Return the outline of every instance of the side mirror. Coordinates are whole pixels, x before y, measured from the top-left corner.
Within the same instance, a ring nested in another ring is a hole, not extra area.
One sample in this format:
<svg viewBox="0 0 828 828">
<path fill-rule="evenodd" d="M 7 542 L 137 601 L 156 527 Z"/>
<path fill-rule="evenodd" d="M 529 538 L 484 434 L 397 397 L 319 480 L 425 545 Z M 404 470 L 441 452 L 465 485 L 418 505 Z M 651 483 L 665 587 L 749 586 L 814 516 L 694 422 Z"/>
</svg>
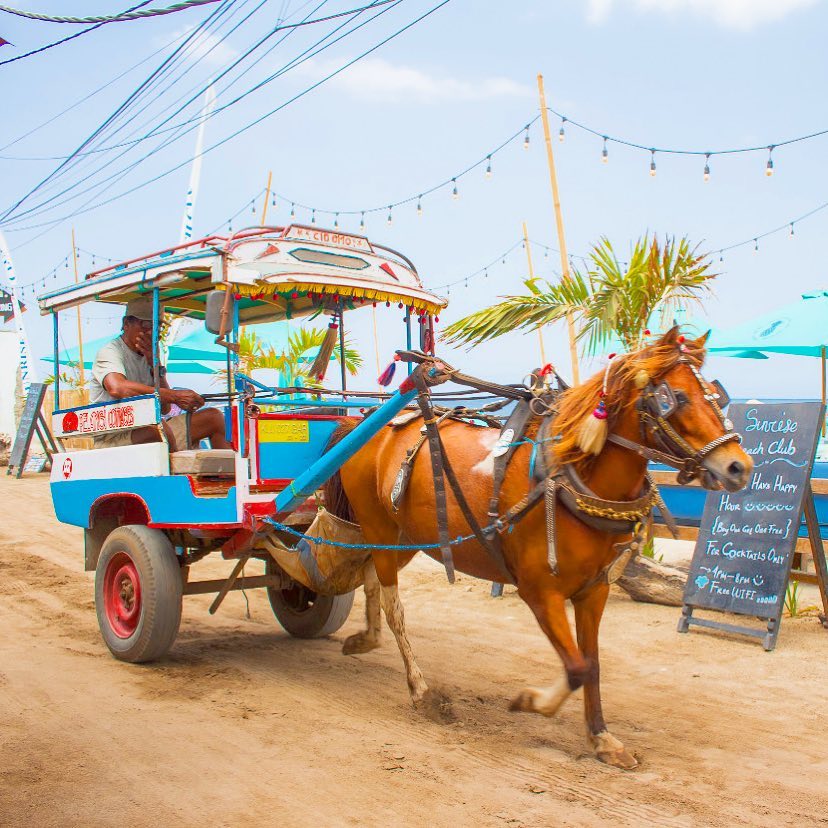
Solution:
<svg viewBox="0 0 828 828">
<path fill-rule="evenodd" d="M 206 301 L 205 320 L 205 326 L 208 332 L 221 337 L 232 329 L 232 323 L 235 299 L 231 290 L 216 290 L 209 294 Z"/>
</svg>

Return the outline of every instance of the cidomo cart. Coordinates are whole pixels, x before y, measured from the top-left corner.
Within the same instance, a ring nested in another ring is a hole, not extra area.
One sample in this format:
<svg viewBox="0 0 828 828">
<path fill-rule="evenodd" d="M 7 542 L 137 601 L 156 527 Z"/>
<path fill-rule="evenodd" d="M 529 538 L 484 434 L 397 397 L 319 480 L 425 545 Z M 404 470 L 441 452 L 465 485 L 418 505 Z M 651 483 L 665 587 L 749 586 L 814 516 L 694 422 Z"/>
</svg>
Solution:
<svg viewBox="0 0 828 828">
<path fill-rule="evenodd" d="M 90 273 L 82 283 L 48 293 L 39 299 L 42 314 L 51 314 L 54 322 L 55 397 L 58 401 L 59 313 L 89 301 L 122 305 L 139 296 L 152 296 L 154 312 L 152 335 L 155 394 L 54 411 L 53 428 L 58 439 L 93 436 L 150 425 L 159 426 L 160 443 L 65 451 L 55 455 L 51 476 L 53 503 L 59 521 L 84 528 L 86 570 L 95 570 L 96 613 L 103 638 L 115 657 L 135 663 L 163 656 L 175 640 L 181 619 L 182 595 L 217 593 L 212 612 L 231 589 L 265 587 L 278 622 L 293 636 L 314 637 L 332 633 L 344 624 L 354 599 L 347 569 L 331 576 L 340 580 L 335 595 L 316 592 L 320 563 L 281 543 L 268 518 L 306 530 L 317 516 L 315 495 L 319 486 L 416 396 L 412 372 L 430 373 L 433 385 L 442 380 L 432 361 L 412 366 L 397 391 L 365 416 L 362 410 L 372 402 L 346 389 L 344 369 L 341 389 L 268 387 L 239 372 L 239 326 L 283 320 L 320 317 L 331 320 L 320 356 L 326 364 L 337 339 L 344 346 L 344 313 L 381 305 L 404 309 L 407 347 L 433 353 L 433 320 L 447 302 L 424 289 L 414 265 L 402 255 L 359 236 L 295 224 L 286 228 L 252 228 L 227 236 L 213 236 Z M 164 314 L 199 319 L 227 350 L 227 388 L 207 398 L 223 410 L 232 451 L 189 447 L 172 452 L 161 426 L 159 334 Z M 213 551 L 237 562 L 227 579 L 194 581 L 190 576 L 191 565 Z M 328 442 L 343 415 L 360 419 L 358 427 L 326 453 Z M 239 577 L 251 556 L 266 561 L 265 575 Z"/>
</svg>

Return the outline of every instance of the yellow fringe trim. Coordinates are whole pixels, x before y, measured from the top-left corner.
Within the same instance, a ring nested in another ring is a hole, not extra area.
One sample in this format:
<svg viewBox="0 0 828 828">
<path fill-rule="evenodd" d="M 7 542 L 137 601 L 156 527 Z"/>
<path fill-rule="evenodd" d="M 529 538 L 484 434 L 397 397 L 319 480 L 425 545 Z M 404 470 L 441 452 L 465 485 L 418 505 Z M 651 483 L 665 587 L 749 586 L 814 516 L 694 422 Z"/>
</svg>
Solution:
<svg viewBox="0 0 828 828">
<path fill-rule="evenodd" d="M 432 315 L 437 315 L 445 308 L 440 305 L 412 297 L 381 290 L 346 286 L 295 283 L 281 283 L 277 285 L 233 285 L 234 292 L 246 297 L 253 298 L 293 292 L 311 292 L 315 294 L 337 295 L 364 299 L 369 301 L 402 303 L 405 307 L 410 306 L 419 311 L 425 311 Z"/>
</svg>

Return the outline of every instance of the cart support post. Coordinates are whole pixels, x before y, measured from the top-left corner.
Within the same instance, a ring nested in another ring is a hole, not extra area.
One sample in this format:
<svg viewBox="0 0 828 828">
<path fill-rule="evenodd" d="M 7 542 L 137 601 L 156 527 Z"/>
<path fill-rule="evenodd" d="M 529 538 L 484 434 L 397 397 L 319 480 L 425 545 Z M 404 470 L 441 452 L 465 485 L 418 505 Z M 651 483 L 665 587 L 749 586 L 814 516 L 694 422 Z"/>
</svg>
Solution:
<svg viewBox="0 0 828 828">
<path fill-rule="evenodd" d="M 395 394 L 351 432 L 300 475 L 275 498 L 276 513 L 283 513 L 291 511 L 315 493 L 318 487 L 324 483 L 354 454 L 374 436 L 400 411 L 415 398 L 418 392 L 413 383 L 407 378 Z"/>
</svg>

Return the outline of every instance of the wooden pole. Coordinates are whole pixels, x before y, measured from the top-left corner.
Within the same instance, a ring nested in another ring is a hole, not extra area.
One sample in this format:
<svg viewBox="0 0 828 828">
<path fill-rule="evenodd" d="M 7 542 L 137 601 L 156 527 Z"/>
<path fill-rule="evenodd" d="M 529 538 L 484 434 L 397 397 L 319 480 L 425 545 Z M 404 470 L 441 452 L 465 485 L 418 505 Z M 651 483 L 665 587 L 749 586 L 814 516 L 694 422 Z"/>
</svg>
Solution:
<svg viewBox="0 0 828 828">
<path fill-rule="evenodd" d="M 527 225 L 525 221 L 522 224 L 524 244 L 526 250 L 528 265 L 528 271 L 530 280 L 535 279 L 530 245 L 528 235 Z M 546 361 L 544 344 L 542 330 L 543 326 L 539 323 L 537 330 L 539 341 L 541 361 L 541 367 L 546 365 Z"/>
<path fill-rule="evenodd" d="M 821 365 L 822 371 L 821 375 L 822 385 L 822 403 L 824 407 L 826 404 L 826 346 L 821 346 Z M 823 420 L 821 434 L 823 438 L 826 436 L 826 426 L 824 418 Z"/>
<path fill-rule="evenodd" d="M 76 306 L 78 334 L 79 352 L 79 377 L 81 388 L 85 387 L 84 357 L 83 352 L 83 344 L 82 325 L 80 305 Z M 72 244 L 75 284 L 77 285 L 79 281 L 76 240 L 75 239 L 75 231 L 72 227 Z M 60 407 L 59 401 L 55 401 L 57 409 Z"/>
<path fill-rule="evenodd" d="M 265 226 L 268 204 L 270 197 L 272 181 L 272 171 L 269 171 L 261 219 L 260 226 Z"/>
<path fill-rule="evenodd" d="M 569 278 L 569 266 L 557 178 L 552 147 L 552 143 L 542 74 L 538 73 L 537 77 L 541 114 L 546 148 L 552 194 L 555 212 L 557 232 L 563 278 Z M 567 319 L 573 384 L 577 385 L 580 381 L 575 330 L 572 314 L 568 314 Z"/>
</svg>

